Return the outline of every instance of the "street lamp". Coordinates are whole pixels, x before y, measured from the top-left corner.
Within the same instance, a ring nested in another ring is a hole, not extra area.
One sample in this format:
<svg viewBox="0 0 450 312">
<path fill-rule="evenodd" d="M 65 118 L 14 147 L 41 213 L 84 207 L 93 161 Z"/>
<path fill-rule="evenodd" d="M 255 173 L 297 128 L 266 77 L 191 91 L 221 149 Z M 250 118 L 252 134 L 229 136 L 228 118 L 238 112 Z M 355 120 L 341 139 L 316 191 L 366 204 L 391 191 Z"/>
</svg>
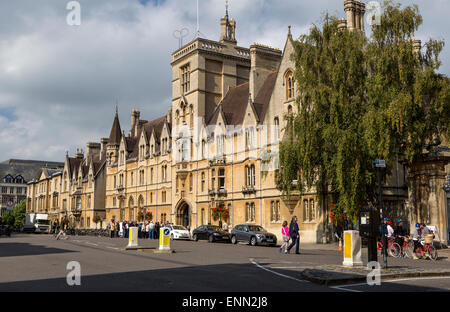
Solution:
<svg viewBox="0 0 450 312">
<path fill-rule="evenodd" d="M 375 160 L 373 164 L 376 169 L 377 169 L 378 181 L 379 204 L 379 208 L 381 224 L 381 236 L 383 248 L 383 265 L 385 270 L 387 267 L 387 243 L 385 231 L 386 231 L 383 214 L 383 209 L 382 188 L 382 177 L 381 173 L 382 169 L 386 168 L 386 161 L 384 160 Z"/>
</svg>

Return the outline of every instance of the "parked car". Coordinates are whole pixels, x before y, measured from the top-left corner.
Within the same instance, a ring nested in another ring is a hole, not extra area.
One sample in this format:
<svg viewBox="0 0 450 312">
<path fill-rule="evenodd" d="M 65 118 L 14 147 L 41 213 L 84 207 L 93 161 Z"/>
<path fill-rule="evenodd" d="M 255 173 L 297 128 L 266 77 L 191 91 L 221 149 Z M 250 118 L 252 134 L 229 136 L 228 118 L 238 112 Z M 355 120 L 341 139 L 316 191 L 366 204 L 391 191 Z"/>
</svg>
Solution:
<svg viewBox="0 0 450 312">
<path fill-rule="evenodd" d="M 174 240 L 181 239 L 185 239 L 190 240 L 190 233 L 188 229 L 186 227 L 178 225 L 167 225 L 169 226 L 165 226 L 170 229 L 171 233 L 170 234 L 171 239 L 176 239 Z"/>
<path fill-rule="evenodd" d="M 275 246 L 277 243 L 277 237 L 273 234 L 266 231 L 263 227 L 256 225 L 240 224 L 242 225 L 236 225 L 233 229 L 231 233 L 231 241 L 234 245 L 238 242 L 246 242 L 253 246 L 260 245 L 268 245 Z"/>
<path fill-rule="evenodd" d="M 222 241 L 230 242 L 231 241 L 230 234 L 227 232 L 221 229 L 220 227 L 211 225 L 204 225 L 199 227 L 193 231 L 193 239 L 194 241 L 203 240 L 208 240 L 209 242 Z"/>
</svg>

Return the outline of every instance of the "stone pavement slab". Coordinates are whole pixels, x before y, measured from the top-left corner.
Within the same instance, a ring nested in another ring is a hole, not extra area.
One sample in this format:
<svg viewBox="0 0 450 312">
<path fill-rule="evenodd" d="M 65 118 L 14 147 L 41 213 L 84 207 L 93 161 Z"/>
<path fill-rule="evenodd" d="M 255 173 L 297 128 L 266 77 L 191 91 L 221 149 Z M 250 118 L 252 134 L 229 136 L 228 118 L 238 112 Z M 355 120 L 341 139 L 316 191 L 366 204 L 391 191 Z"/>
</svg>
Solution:
<svg viewBox="0 0 450 312">
<path fill-rule="evenodd" d="M 328 286 L 362 282 L 367 281 L 367 275 L 373 271 L 365 267 L 345 267 L 341 265 L 323 265 L 310 269 L 306 269 L 301 272 L 301 277 L 306 280 L 319 284 Z M 421 277 L 444 276 L 450 276 L 450 266 L 447 268 L 439 267 L 441 268 L 431 267 L 413 267 L 398 266 L 385 269 L 381 269 L 381 279 L 383 280 L 400 278 Z"/>
</svg>

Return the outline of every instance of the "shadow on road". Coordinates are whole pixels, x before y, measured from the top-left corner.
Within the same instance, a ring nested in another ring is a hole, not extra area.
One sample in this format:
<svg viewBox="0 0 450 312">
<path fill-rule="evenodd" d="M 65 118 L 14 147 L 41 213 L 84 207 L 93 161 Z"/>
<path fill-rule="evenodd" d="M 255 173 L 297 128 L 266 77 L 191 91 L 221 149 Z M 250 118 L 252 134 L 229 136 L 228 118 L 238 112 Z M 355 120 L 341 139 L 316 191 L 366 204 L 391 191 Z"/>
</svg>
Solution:
<svg viewBox="0 0 450 312">
<path fill-rule="evenodd" d="M 0 257 L 5 257 L 28 256 L 32 255 L 55 254 L 66 253 L 73 252 L 77 251 L 62 249 L 45 247 L 45 246 L 29 244 L 30 243 L 14 243 L 16 242 L 11 243 L 0 243 Z"/>
</svg>

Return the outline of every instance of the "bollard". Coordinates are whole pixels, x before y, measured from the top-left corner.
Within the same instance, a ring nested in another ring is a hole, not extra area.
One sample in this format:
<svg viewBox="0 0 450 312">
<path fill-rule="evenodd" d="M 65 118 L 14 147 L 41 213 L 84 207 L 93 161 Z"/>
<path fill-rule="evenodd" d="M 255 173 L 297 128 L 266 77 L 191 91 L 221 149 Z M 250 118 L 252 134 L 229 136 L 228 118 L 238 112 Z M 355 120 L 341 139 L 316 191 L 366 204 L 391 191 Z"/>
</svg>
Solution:
<svg viewBox="0 0 450 312">
<path fill-rule="evenodd" d="M 363 264 L 361 260 L 361 239 L 358 231 L 344 231 L 344 257 L 343 266 L 362 266 Z"/>
<path fill-rule="evenodd" d="M 159 250 L 169 251 L 171 250 L 170 245 L 170 229 L 165 227 L 164 228 L 160 228 L 159 248 Z"/>
<path fill-rule="evenodd" d="M 130 227 L 129 230 L 129 242 L 127 248 L 137 248 L 138 246 L 138 228 L 136 227 Z"/>
</svg>

